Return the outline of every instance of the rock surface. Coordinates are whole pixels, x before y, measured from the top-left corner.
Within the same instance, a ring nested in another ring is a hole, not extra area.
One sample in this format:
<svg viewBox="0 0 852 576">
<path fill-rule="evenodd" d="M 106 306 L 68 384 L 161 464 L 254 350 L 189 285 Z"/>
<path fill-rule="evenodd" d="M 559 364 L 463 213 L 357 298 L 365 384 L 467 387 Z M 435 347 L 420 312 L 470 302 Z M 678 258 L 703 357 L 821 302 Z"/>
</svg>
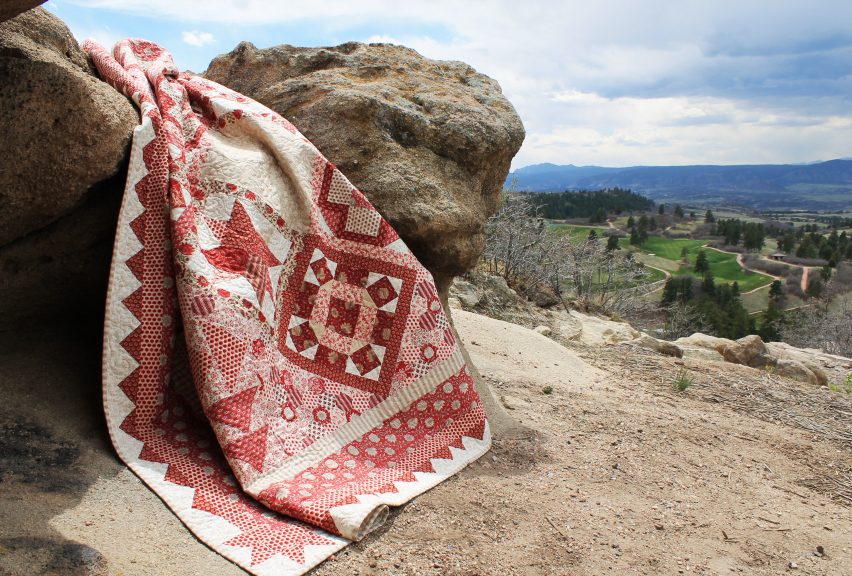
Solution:
<svg viewBox="0 0 852 576">
<path fill-rule="evenodd" d="M 94 76 L 85 55 L 66 26 L 48 11 L 39 8 L 25 13 L 0 25 L 0 75 L 5 79 L 0 86 L 0 104 L 4 112 L 0 117 L 0 155 L 5 159 L 0 177 L 0 246 L 41 228 L 70 213 L 84 202 L 92 186 L 116 174 L 124 166 L 133 127 L 138 123 L 138 115 L 128 99 Z"/>
<path fill-rule="evenodd" d="M 765 345 L 760 337 L 756 335 L 750 335 L 739 339 L 736 342 L 728 341 L 718 344 L 717 350 L 726 361 L 756 368 L 764 368 L 768 366 L 774 365 L 774 359 L 769 355 Z"/>
<path fill-rule="evenodd" d="M 683 358 L 683 351 L 676 345 L 670 342 L 654 338 L 647 334 L 643 333 L 637 338 L 626 342 L 627 344 L 644 348 L 651 350 L 663 355 L 679 358 Z"/>
<path fill-rule="evenodd" d="M 512 105 L 503 96 L 497 83 L 463 63 L 428 60 L 411 49 L 393 45 L 349 43 L 329 48 L 299 48 L 286 45 L 260 50 L 244 41 L 230 53 L 215 58 L 204 75 L 257 100 L 288 118 L 372 201 L 434 276 L 442 293 L 448 288 L 453 277 L 473 267 L 484 246 L 484 222 L 497 206 L 511 160 L 523 142 L 524 128 Z"/>
<path fill-rule="evenodd" d="M 0 22 L 3 22 L 12 18 L 28 10 L 38 6 L 46 0 L 4 0 L 0 5 Z"/>
<path fill-rule="evenodd" d="M 0 24 L 0 106 L 4 112 L 0 117 L 0 157 L 4 157 L 0 178 L 0 296 L 4 313 L 0 325 L 37 309 L 51 314 L 61 304 L 80 303 L 80 297 L 89 294 L 102 305 L 116 213 L 124 182 L 123 174 L 133 128 L 138 124 L 138 114 L 127 98 L 95 77 L 87 59 L 67 27 L 49 12 L 39 7 Z"/>
</svg>

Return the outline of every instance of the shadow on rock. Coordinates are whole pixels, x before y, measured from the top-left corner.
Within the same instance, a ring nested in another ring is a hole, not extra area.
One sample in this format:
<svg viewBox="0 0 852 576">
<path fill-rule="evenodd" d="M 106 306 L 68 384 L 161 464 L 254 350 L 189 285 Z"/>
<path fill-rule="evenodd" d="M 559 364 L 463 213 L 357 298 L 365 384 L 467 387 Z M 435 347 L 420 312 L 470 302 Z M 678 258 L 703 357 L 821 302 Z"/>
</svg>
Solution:
<svg viewBox="0 0 852 576">
<path fill-rule="evenodd" d="M 96 308 L 83 305 L 78 315 L 28 325 L 24 324 L 16 330 L 0 332 L 0 435 L 0 573 L 12 575 L 57 574 L 108 574 L 107 563 L 97 550 L 65 538 L 50 525 L 51 519 L 78 504 L 89 487 L 100 477 L 113 476 L 122 468 L 111 450 L 101 407 L 100 380 L 101 314 Z"/>
</svg>

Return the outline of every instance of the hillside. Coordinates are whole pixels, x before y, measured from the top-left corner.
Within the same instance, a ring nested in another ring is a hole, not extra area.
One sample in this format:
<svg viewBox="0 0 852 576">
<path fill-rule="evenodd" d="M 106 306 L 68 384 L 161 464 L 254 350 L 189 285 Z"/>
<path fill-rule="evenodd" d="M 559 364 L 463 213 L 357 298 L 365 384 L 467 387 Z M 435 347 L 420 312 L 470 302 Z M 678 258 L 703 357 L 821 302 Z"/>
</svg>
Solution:
<svg viewBox="0 0 852 576">
<path fill-rule="evenodd" d="M 529 428 L 532 439 L 498 440 L 490 453 L 454 478 L 392 513 L 387 525 L 316 569 L 316 576 L 443 575 L 503 574 L 508 575 L 628 573 L 634 567 L 639 574 L 747 574 L 766 576 L 783 573 L 791 562 L 807 575 L 838 575 L 852 572 L 849 477 L 852 464 L 847 428 L 829 425 L 831 410 L 852 410 L 852 398 L 753 368 L 686 354 L 682 360 L 618 342 L 626 326 L 581 316 L 583 338 L 559 342 L 520 326 L 455 309 L 456 326 L 473 359 L 513 417 Z M 98 358 L 88 344 L 98 333 L 96 324 L 74 341 L 42 329 L 0 334 L 0 387 L 6 400 L 2 445 L 15 449 L 4 462 L 4 488 L 22 496 L 4 500 L 0 513 L 27 536 L 3 543 L 0 572 L 14 574 L 36 573 L 157 575 L 183 573 L 238 576 L 244 572 L 197 541 L 142 483 L 111 454 L 97 405 Z M 683 365 L 690 371 L 694 384 L 682 394 L 673 390 L 670 383 Z M 39 411 L 29 411 L 31 397 L 39 398 Z M 75 540 L 74 545 L 58 546 L 64 537 Z"/>
<path fill-rule="evenodd" d="M 562 191 L 568 189 L 597 189 L 617 187 L 630 189 L 643 194 L 659 202 L 680 202 L 696 204 L 744 206 L 764 210 L 842 210 L 852 208 L 852 160 L 832 160 L 813 164 L 751 165 L 641 166 L 620 168 L 545 164 L 523 167 L 511 173 L 507 183 L 516 178 L 518 190 L 532 191 Z"/>
</svg>

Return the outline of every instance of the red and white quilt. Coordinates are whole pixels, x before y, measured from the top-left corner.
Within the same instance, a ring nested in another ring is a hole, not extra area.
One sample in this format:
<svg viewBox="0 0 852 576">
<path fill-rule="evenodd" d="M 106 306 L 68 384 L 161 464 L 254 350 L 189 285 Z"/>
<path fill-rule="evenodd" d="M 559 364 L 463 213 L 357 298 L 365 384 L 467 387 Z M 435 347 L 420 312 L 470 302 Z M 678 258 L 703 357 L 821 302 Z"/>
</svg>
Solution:
<svg viewBox="0 0 852 576">
<path fill-rule="evenodd" d="M 112 54 L 90 40 L 84 44 L 103 78 L 135 101 L 143 119 L 134 134 L 128 177 L 115 244 L 106 314 L 103 373 L 105 410 L 111 438 L 119 455 L 205 544 L 254 574 L 299 575 L 381 523 L 390 505 L 399 505 L 451 476 L 489 449 L 490 438 L 483 408 L 429 274 L 365 197 L 284 118 L 254 101 L 204 78 L 179 73 L 167 51 L 148 41 L 128 40 L 117 43 Z"/>
</svg>

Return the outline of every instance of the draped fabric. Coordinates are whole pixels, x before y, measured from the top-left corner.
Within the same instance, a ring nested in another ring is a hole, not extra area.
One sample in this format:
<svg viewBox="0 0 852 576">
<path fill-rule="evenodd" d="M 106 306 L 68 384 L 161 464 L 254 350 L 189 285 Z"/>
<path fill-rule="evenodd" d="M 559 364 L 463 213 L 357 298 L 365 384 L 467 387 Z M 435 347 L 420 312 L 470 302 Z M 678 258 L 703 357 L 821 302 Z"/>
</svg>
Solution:
<svg viewBox="0 0 852 576">
<path fill-rule="evenodd" d="M 124 40 L 110 52 L 90 40 L 84 44 L 102 78 L 134 100 L 142 115 L 135 132 L 112 264 L 106 314 L 103 371 L 105 408 L 110 434 L 118 454 L 203 542 L 254 574 L 301 574 L 381 523 L 389 505 L 399 505 L 449 477 L 488 450 L 490 439 L 483 409 L 430 275 L 374 207 L 292 124 L 265 106 L 204 78 L 179 73 L 167 51 L 148 41 Z"/>
</svg>

